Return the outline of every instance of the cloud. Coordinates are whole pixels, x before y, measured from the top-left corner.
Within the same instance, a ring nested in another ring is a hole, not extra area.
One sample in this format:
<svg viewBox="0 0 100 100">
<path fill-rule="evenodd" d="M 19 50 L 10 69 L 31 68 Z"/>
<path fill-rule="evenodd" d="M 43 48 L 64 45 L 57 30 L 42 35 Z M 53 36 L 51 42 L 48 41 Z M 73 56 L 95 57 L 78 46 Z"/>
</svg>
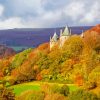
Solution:
<svg viewBox="0 0 100 100">
<path fill-rule="evenodd" d="M 70 1 L 68 0 L 58 0 L 60 1 L 54 0 L 42 0 L 42 4 L 44 8 L 45 9 L 51 11 L 53 10 L 57 10 L 61 9 L 66 6 L 66 4 Z"/>
<path fill-rule="evenodd" d="M 67 24 L 70 25 L 92 25 L 100 23 L 100 17 L 99 19 L 100 13 L 100 8 L 99 3 L 100 5 L 100 0 L 80 0 L 7 0 L 4 2 L 0 2 L 1 3 L 0 8 L 0 28 L 7 28 L 30 27 L 34 28 L 35 27 L 52 27 L 63 26 Z"/>
<path fill-rule="evenodd" d="M 92 23 L 98 20 L 99 22 L 100 20 L 100 4 L 99 6 L 100 3 L 96 2 L 92 5 L 94 6 L 91 6 L 89 12 L 86 12 L 86 13 L 82 19 L 81 18 L 80 22 L 87 23 Z"/>
<path fill-rule="evenodd" d="M 2 16 L 4 10 L 4 6 L 0 4 L 0 16 Z"/>
<path fill-rule="evenodd" d="M 23 20 L 23 18 L 19 17 L 15 17 L 9 18 L 5 20 L 0 21 L 0 29 L 5 29 L 20 28 L 35 28 L 39 27 L 43 28 L 45 25 L 45 27 L 49 27 L 53 26 L 53 24 L 57 22 L 57 20 L 58 22 L 60 18 L 58 17 L 59 15 L 59 13 L 55 13 L 55 18 L 53 18 L 54 13 L 50 12 L 46 13 L 44 13 L 42 17 L 40 16 L 33 19 L 32 17 L 28 17 L 28 18 Z"/>
<path fill-rule="evenodd" d="M 21 19 L 17 17 L 13 17 L 15 18 L 10 18 L 6 20 L 2 21 L 0 19 L 0 29 L 9 29 L 16 28 L 25 27 L 23 24 Z"/>
<path fill-rule="evenodd" d="M 74 1 L 76 2 L 72 2 L 67 6 L 63 9 L 66 16 L 72 17 L 70 18 L 74 21 L 75 20 L 76 21 L 79 17 L 83 16 L 81 15 L 85 13 L 85 3 L 79 2 L 81 1 L 78 2 Z"/>
<path fill-rule="evenodd" d="M 35 16 L 41 14 L 43 12 L 43 8 L 41 4 L 41 0 L 28 0 L 30 1 L 26 0 L 7 0 L 6 5 L 7 6 L 6 13 L 9 13 L 9 8 L 12 14 L 10 15 L 15 16 L 24 16 L 31 15 Z"/>
</svg>

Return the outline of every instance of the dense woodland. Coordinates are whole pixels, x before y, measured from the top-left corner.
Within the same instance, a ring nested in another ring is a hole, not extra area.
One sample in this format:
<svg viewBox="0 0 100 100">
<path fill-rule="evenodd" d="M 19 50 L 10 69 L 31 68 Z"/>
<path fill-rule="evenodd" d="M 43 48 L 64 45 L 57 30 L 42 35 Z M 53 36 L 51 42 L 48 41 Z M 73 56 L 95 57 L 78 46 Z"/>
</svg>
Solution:
<svg viewBox="0 0 100 100">
<path fill-rule="evenodd" d="M 31 95 L 34 94 L 38 97 L 42 98 L 44 99 L 32 99 L 35 100 L 77 100 L 77 98 L 80 100 L 99 100 L 100 98 L 100 25 L 98 25 L 85 32 L 84 33 L 84 37 L 82 38 L 78 35 L 72 35 L 65 43 L 61 49 L 58 45 L 55 45 L 50 52 L 49 43 L 45 43 L 38 46 L 37 48 L 24 50 L 24 51 L 8 58 L 4 58 L 0 60 L 0 79 L 4 86 L 6 86 L 7 81 L 10 85 L 20 84 L 21 83 L 33 81 L 55 82 L 57 83 L 76 84 L 80 87 L 82 87 L 82 89 L 70 94 L 69 94 L 67 86 L 65 84 L 61 89 L 55 90 L 58 92 L 53 91 L 54 87 L 51 89 L 53 94 L 51 95 L 47 95 L 45 98 L 45 94 L 43 91 L 38 93 L 39 92 L 29 91 L 31 92 L 26 92 L 23 97 L 27 94 L 30 93 Z M 30 99 L 22 99 L 25 100 L 32 100 Z M 94 92 L 94 89 L 98 89 Z M 54 99 L 56 98 L 61 98 L 59 99 Z M 89 92 L 92 91 L 94 93 Z M 8 99 L 6 100 L 10 100 L 12 99 Z M 79 99 L 82 98 L 84 99 Z"/>
</svg>

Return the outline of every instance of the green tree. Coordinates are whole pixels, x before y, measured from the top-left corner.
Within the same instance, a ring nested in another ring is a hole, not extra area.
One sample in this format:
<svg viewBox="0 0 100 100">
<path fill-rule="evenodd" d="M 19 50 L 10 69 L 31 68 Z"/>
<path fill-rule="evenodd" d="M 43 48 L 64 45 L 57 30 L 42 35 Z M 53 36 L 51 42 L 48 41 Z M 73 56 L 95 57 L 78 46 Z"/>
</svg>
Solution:
<svg viewBox="0 0 100 100">
<path fill-rule="evenodd" d="M 67 40 L 66 41 L 62 49 L 64 49 L 62 50 L 67 52 L 65 53 L 69 53 L 67 54 L 73 57 L 74 55 L 74 57 L 79 55 L 82 54 L 83 49 L 84 45 L 84 43 L 82 39 L 83 38 L 78 37 L 80 36 L 75 35 L 71 37 Z"/>
</svg>

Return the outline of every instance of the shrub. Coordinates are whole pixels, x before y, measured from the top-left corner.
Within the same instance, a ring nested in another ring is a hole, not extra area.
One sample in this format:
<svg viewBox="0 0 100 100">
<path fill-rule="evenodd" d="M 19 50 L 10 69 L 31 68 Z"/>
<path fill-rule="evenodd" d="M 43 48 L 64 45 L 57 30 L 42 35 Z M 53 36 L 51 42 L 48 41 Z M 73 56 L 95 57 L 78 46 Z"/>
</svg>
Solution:
<svg viewBox="0 0 100 100">
<path fill-rule="evenodd" d="M 41 86 L 41 90 L 46 93 L 51 93 L 51 89 L 49 84 L 42 84 Z"/>
<path fill-rule="evenodd" d="M 67 85 L 63 85 L 60 90 L 60 93 L 64 95 L 64 96 L 68 96 L 69 92 L 69 87 Z"/>
<path fill-rule="evenodd" d="M 85 84 L 85 88 L 90 90 L 96 88 L 97 87 L 97 83 L 93 81 L 94 82 L 88 82 Z"/>
<path fill-rule="evenodd" d="M 10 79 L 9 81 L 10 85 L 14 85 L 16 81 L 15 79 Z"/>
<path fill-rule="evenodd" d="M 91 73 L 89 75 L 89 81 L 95 81 L 97 84 L 98 87 L 100 84 L 100 65 L 99 66 L 95 66 L 95 70 L 94 68 Z M 95 62 L 97 62 L 96 60 Z M 98 62 L 100 63 L 100 61 Z"/>
<path fill-rule="evenodd" d="M 62 87 L 56 84 L 54 84 L 50 86 L 47 84 L 43 85 L 42 86 L 42 91 L 46 93 L 47 94 L 52 94 L 57 93 L 65 95 L 63 96 L 68 96 L 69 92 L 69 87 L 67 85 L 63 85 Z"/>
<path fill-rule="evenodd" d="M 52 93 L 60 93 L 61 91 L 61 87 L 59 85 L 55 84 L 51 86 L 51 89 Z"/>
<path fill-rule="evenodd" d="M 67 100 L 66 97 L 65 97 L 62 95 L 58 93 L 53 93 L 55 94 L 50 94 L 46 96 L 44 100 Z"/>
<path fill-rule="evenodd" d="M 13 89 L 8 88 L 4 87 L 2 88 L 0 88 L 0 100 L 15 100 L 15 94 L 13 93 Z"/>
<path fill-rule="evenodd" d="M 98 98 L 100 100 L 100 93 L 99 91 Z"/>
<path fill-rule="evenodd" d="M 26 100 L 44 100 L 44 93 L 40 91 L 36 91 L 34 92 L 28 96 Z"/>
<path fill-rule="evenodd" d="M 32 90 L 28 91 L 30 90 L 26 91 L 20 95 L 20 96 L 15 99 L 18 100 L 44 100 L 44 95 L 45 97 L 44 92 L 38 91 L 34 91 Z"/>
<path fill-rule="evenodd" d="M 75 91 L 70 94 L 69 96 L 69 100 L 98 100 L 97 95 L 87 91 L 85 91 L 81 89 L 76 91 Z"/>
<path fill-rule="evenodd" d="M 68 96 L 69 92 L 69 87 L 67 85 L 63 85 L 62 87 L 56 84 L 51 85 L 45 84 L 40 87 L 42 87 L 42 91 L 46 93 L 47 94 L 52 94 L 57 93 L 65 95 L 63 96 Z"/>
</svg>

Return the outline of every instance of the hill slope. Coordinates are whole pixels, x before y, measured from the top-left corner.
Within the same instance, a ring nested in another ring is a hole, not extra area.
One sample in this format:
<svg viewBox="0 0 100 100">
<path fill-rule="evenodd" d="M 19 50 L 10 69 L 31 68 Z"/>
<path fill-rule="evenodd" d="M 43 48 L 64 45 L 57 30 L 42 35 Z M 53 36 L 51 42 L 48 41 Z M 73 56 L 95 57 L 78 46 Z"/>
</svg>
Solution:
<svg viewBox="0 0 100 100">
<path fill-rule="evenodd" d="M 90 30 L 93 30 L 91 29 L 85 32 L 85 36 L 86 37 L 82 38 L 78 35 L 73 35 L 67 40 L 62 48 L 60 48 L 57 45 L 50 51 L 48 43 L 45 43 L 38 46 L 37 48 L 33 49 L 28 49 L 22 52 L 17 54 L 10 59 L 10 60 L 8 59 L 8 63 L 5 70 L 7 70 L 6 76 L 7 75 L 11 75 L 11 77 L 14 77 L 14 81 L 13 85 L 16 81 L 17 83 L 21 82 L 35 80 L 42 80 L 57 81 L 71 83 L 76 83 L 83 84 L 84 80 L 86 83 L 86 77 L 91 77 L 91 74 L 94 74 L 95 70 L 99 70 L 100 62 L 100 40 L 97 41 L 99 42 L 94 42 L 94 40 L 89 38 L 92 38 L 91 35 L 87 35 Z M 7 62 L 7 61 L 3 61 L 4 65 L 6 65 L 5 62 Z M 4 69 L 1 70 L 4 71 Z M 88 40 L 87 38 L 88 36 Z M 91 49 L 90 47 L 91 45 Z M 94 33 L 95 35 L 95 32 Z"/>
</svg>

